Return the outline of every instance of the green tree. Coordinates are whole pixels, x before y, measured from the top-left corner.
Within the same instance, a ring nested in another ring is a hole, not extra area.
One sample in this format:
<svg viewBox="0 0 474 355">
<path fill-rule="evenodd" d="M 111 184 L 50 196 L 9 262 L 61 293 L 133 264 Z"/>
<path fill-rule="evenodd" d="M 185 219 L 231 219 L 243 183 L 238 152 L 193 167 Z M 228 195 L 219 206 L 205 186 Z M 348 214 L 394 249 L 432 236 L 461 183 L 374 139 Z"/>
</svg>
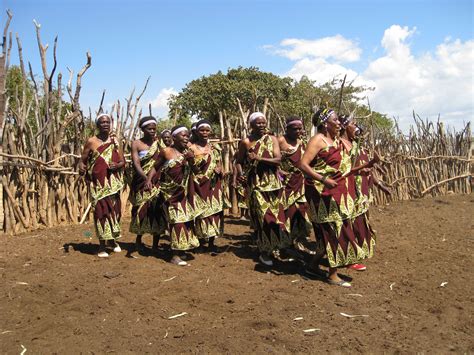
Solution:
<svg viewBox="0 0 474 355">
<path fill-rule="evenodd" d="M 356 117 L 366 117 L 370 110 L 365 106 L 363 93 L 374 88 L 363 86 L 354 86 L 350 83 L 346 83 L 342 92 L 342 101 L 340 95 L 340 90 L 343 79 L 336 79 L 319 86 L 313 81 L 304 76 L 298 81 L 285 77 L 280 77 L 268 72 L 264 72 L 255 67 L 246 68 L 240 67 L 228 70 L 226 74 L 220 72 L 194 80 L 187 84 L 181 92 L 170 99 L 171 114 L 180 117 L 191 117 L 206 118 L 218 125 L 220 114 L 235 127 L 235 120 L 242 116 L 246 119 L 248 114 L 254 111 L 261 110 L 267 105 L 267 115 L 272 129 L 278 132 L 282 125 L 284 118 L 294 114 L 303 118 L 307 129 L 311 129 L 311 119 L 315 107 L 329 106 L 335 108 L 341 114 L 355 113 Z M 385 115 L 373 111 L 372 122 L 378 127 L 389 130 L 393 124 Z"/>
<path fill-rule="evenodd" d="M 12 66 L 7 70 L 6 81 L 6 95 L 8 99 L 9 107 L 10 112 L 14 115 L 19 114 L 19 110 L 25 105 L 32 104 L 32 108 L 29 112 L 34 112 L 34 92 L 33 85 L 29 79 L 24 80 L 19 66 Z"/>
</svg>

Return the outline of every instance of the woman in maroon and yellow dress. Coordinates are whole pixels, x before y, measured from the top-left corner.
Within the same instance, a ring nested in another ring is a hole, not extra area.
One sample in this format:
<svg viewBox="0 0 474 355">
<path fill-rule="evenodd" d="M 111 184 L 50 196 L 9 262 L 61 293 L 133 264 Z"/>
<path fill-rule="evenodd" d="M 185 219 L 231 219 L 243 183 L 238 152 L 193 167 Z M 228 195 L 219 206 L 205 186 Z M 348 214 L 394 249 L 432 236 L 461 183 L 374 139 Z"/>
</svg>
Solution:
<svg viewBox="0 0 474 355">
<path fill-rule="evenodd" d="M 160 136 L 161 141 L 160 142 L 160 147 L 163 148 L 169 147 L 173 144 L 173 140 L 171 134 L 171 130 L 167 129 L 163 129 L 165 130 L 161 131 Z"/>
<path fill-rule="evenodd" d="M 292 242 L 285 224 L 285 217 L 284 208 L 281 202 L 283 187 L 278 172 L 281 161 L 281 156 L 277 138 L 267 133 L 267 122 L 263 113 L 255 112 L 249 117 L 250 125 L 252 130 L 250 136 L 240 142 L 236 158 L 236 172 L 247 172 L 246 176 L 235 177 L 233 181 L 246 181 L 249 193 L 249 210 L 252 225 L 256 232 L 257 246 L 260 252 L 259 260 L 265 265 L 270 266 L 274 265 L 270 255 L 277 253 L 281 250 L 291 246 Z"/>
<path fill-rule="evenodd" d="M 139 126 L 143 132 L 143 137 L 132 142 L 131 150 L 132 164 L 129 170 L 129 181 L 130 191 L 129 200 L 132 206 L 131 215 L 130 232 L 136 234 L 136 250 L 143 251 L 142 236 L 147 233 L 153 235 L 153 239 L 152 250 L 158 249 L 159 238 L 164 232 L 167 227 L 161 207 L 157 204 L 159 192 L 159 184 L 154 180 L 152 186 L 146 186 L 147 176 L 155 162 L 153 158 L 160 148 L 160 139 L 156 139 L 156 119 L 151 116 L 141 118 Z"/>
<path fill-rule="evenodd" d="M 124 185 L 123 178 L 123 169 L 125 165 L 125 160 L 114 137 L 111 133 L 112 121 L 111 116 L 107 114 L 100 114 L 96 120 L 96 124 L 99 131 L 98 134 L 88 139 L 85 145 L 80 159 L 79 170 L 81 174 L 86 174 L 86 179 L 90 181 L 91 187 L 90 191 L 92 200 L 91 202 L 94 209 L 94 222 L 96 234 L 100 242 L 98 256 L 101 257 L 108 257 L 109 255 L 106 250 L 106 241 L 113 247 L 114 252 L 120 252 L 121 248 L 117 242 L 121 235 L 120 219 L 121 217 L 121 206 L 120 193 Z"/>
<path fill-rule="evenodd" d="M 352 228 L 351 218 L 353 214 L 355 201 L 355 190 L 352 179 L 346 177 L 351 173 L 351 165 L 350 156 L 344 153 L 343 148 L 338 138 L 340 127 L 337 114 L 332 109 L 321 109 L 313 117 L 313 124 L 317 127 L 318 133 L 311 138 L 301 161 L 300 168 L 307 177 L 305 194 L 309 205 L 309 214 L 314 227 L 318 245 L 318 249 L 312 267 L 308 272 L 327 277 L 327 281 L 331 284 L 347 287 L 351 287 L 350 283 L 343 280 L 337 275 L 337 268 L 356 263 L 366 258 L 369 252 L 368 247 L 362 244 L 356 237 Z M 327 254 L 329 265 L 329 273 L 327 274 L 318 267 L 323 254 Z M 363 167 L 370 167 L 374 162 L 370 163 Z"/>
<path fill-rule="evenodd" d="M 311 224 L 308 214 L 308 205 L 305 197 L 304 176 L 299 168 L 299 164 L 305 149 L 305 143 L 301 140 L 304 128 L 302 118 L 293 115 L 286 120 L 286 133 L 282 136 L 278 138 L 282 159 L 280 171 L 284 178 L 283 183 L 284 187 L 282 201 L 285 211 L 287 226 L 290 232 L 290 235 L 295 245 L 300 250 L 308 250 L 305 245 L 310 237 L 311 231 Z"/>
<path fill-rule="evenodd" d="M 372 173 L 372 169 L 366 168 L 352 173 L 351 176 L 354 180 L 354 184 L 356 197 L 352 222 L 353 230 L 361 245 L 368 246 L 368 258 L 372 257 L 375 250 L 376 238 L 373 230 L 370 225 L 368 216 L 369 206 L 372 201 L 371 188 L 373 184 L 377 185 L 385 194 L 390 194 L 389 189 L 382 183 L 378 181 Z M 358 167 L 368 163 L 370 159 L 367 151 L 363 146 L 358 138 L 361 132 L 354 119 L 349 116 L 343 116 L 339 118 L 342 127 L 341 134 L 341 139 L 346 153 L 350 154 L 353 167 Z M 366 270 L 366 266 L 362 264 L 357 263 L 347 266 L 357 271 L 362 271 Z"/>
<path fill-rule="evenodd" d="M 202 207 L 200 215 L 195 219 L 195 227 L 196 233 L 201 243 L 208 242 L 208 250 L 216 253 L 217 249 L 214 243 L 215 239 L 220 236 L 223 230 L 223 211 L 225 207 L 223 177 L 221 147 L 217 144 L 209 143 L 208 139 L 211 132 L 211 126 L 209 121 L 205 120 L 199 120 L 196 125 L 196 141 L 190 147 L 194 154 L 193 174 L 195 185 L 195 190 L 202 203 Z"/>
<path fill-rule="evenodd" d="M 148 175 L 147 184 L 152 187 L 153 178 L 157 173 L 160 174 L 160 190 L 164 203 L 164 208 L 170 236 L 171 237 L 172 263 L 181 266 L 187 265 L 186 261 L 181 258 L 184 251 L 190 250 L 199 246 L 199 241 L 194 232 L 194 220 L 197 214 L 197 207 L 193 189 L 193 184 L 190 184 L 191 167 L 194 163 L 194 155 L 192 150 L 188 149 L 189 135 L 187 128 L 183 126 L 176 126 L 171 131 L 174 143 L 172 146 L 160 150 L 155 156 L 155 164 Z"/>
</svg>

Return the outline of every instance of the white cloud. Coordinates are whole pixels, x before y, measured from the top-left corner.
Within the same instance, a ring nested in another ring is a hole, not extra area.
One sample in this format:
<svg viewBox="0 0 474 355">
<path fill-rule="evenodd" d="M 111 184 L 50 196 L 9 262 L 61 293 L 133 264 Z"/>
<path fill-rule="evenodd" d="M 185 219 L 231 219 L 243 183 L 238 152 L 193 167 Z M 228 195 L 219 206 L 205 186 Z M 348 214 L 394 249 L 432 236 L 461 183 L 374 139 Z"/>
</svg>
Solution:
<svg viewBox="0 0 474 355">
<path fill-rule="evenodd" d="M 157 96 L 152 100 L 147 103 L 147 104 L 151 104 L 152 109 L 156 111 L 155 115 L 162 117 L 167 115 L 169 110 L 168 104 L 168 100 L 171 95 L 175 95 L 178 93 L 175 89 L 171 87 L 172 88 L 165 88 L 161 89 Z"/>
<path fill-rule="evenodd" d="M 322 58 L 327 59 L 331 58 L 337 62 L 353 62 L 360 59 L 361 50 L 355 42 L 347 39 L 338 34 L 339 35 L 314 40 L 296 39 L 295 38 L 285 39 L 280 42 L 280 47 L 264 46 L 264 48 L 278 55 L 286 57 L 292 60 L 298 60 L 306 58 Z"/>
<path fill-rule="evenodd" d="M 282 40 L 278 46 L 267 45 L 262 47 L 273 54 L 285 57 L 296 62 L 292 68 L 282 75 L 291 77 L 298 80 L 304 75 L 320 84 L 326 83 L 337 77 L 341 78 L 347 74 L 347 81 L 354 81 L 354 85 L 365 85 L 370 86 L 374 83 L 363 79 L 356 71 L 347 68 L 342 64 L 359 61 L 362 52 L 356 41 L 347 39 L 338 34 L 334 36 L 311 40 L 290 38 Z"/>
<path fill-rule="evenodd" d="M 284 76 L 288 76 L 298 80 L 305 74 L 309 79 L 314 80 L 320 85 L 338 77 L 342 77 L 347 73 L 347 81 L 351 81 L 355 79 L 354 84 L 357 85 L 371 85 L 371 83 L 363 80 L 359 77 L 358 73 L 339 64 L 335 63 L 331 63 L 321 58 L 309 59 L 307 57 L 296 62 L 294 66 L 289 71 L 284 74 Z"/>
<path fill-rule="evenodd" d="M 376 89 L 371 95 L 376 110 L 400 117 L 403 123 L 408 124 L 413 110 L 423 117 L 434 119 L 440 114 L 442 119 L 452 125 L 459 127 L 465 122 L 472 120 L 474 112 L 473 101 L 474 88 L 473 75 L 474 51 L 474 40 L 464 42 L 448 38 L 442 43 L 437 46 L 433 53 L 429 52 L 419 56 L 414 56 L 411 51 L 410 45 L 405 42 L 415 31 L 395 25 L 385 31 L 382 44 L 386 52 L 384 56 L 372 61 L 362 75 L 366 78 L 375 82 Z"/>
<path fill-rule="evenodd" d="M 358 73 L 342 64 L 360 60 L 362 52 L 354 42 L 339 35 L 315 40 L 288 39 L 281 42 L 280 47 L 266 46 L 269 50 L 278 55 L 286 57 L 295 62 L 293 66 L 286 74 L 298 80 L 303 74 L 320 83 L 328 81 L 335 77 L 347 74 L 349 80 L 356 78 L 355 85 L 364 84 L 375 87 L 375 91 L 368 93 L 373 109 L 400 118 L 401 127 L 407 127 L 410 122 L 413 109 L 423 118 L 436 119 L 439 112 L 442 120 L 459 128 L 464 122 L 473 121 L 474 83 L 473 73 L 474 53 L 474 40 L 462 41 L 447 36 L 444 41 L 431 51 L 420 55 L 413 55 L 410 42 L 416 32 L 416 28 L 402 27 L 398 25 L 393 25 L 384 32 L 381 43 L 384 52 L 381 56 L 369 62 L 366 68 Z M 341 44 L 337 48 L 334 44 Z"/>
</svg>

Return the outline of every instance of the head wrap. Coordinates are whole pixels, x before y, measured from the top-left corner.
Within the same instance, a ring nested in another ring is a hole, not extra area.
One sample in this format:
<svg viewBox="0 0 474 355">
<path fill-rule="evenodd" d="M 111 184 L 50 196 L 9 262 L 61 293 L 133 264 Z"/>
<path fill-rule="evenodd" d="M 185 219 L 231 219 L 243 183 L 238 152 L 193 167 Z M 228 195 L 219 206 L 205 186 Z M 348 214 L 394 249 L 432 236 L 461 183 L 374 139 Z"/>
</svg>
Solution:
<svg viewBox="0 0 474 355">
<path fill-rule="evenodd" d="M 184 131 L 188 131 L 188 130 L 185 126 L 181 125 L 179 125 L 174 127 L 173 127 L 171 131 L 172 136 L 175 136 L 180 133 Z"/>
<path fill-rule="evenodd" d="M 313 117 L 313 124 L 317 127 L 324 123 L 328 120 L 331 115 L 331 114 L 335 112 L 333 109 L 327 108 L 325 109 L 321 109 L 317 111 Z"/>
<path fill-rule="evenodd" d="M 344 116 L 339 117 L 339 121 L 343 129 L 347 128 L 347 127 L 352 120 L 353 119 L 352 116 L 348 115 L 344 115 Z"/>
<path fill-rule="evenodd" d="M 155 123 L 156 125 L 157 121 L 153 116 L 146 116 L 141 119 L 139 123 L 139 127 L 142 129 L 148 125 L 154 123 Z"/>
<path fill-rule="evenodd" d="M 320 117 L 321 122 L 323 123 L 327 121 L 331 115 L 331 114 L 335 112 L 334 110 L 328 108 L 326 109 L 325 109 L 321 112 Z"/>
<path fill-rule="evenodd" d="M 197 126 L 197 122 L 193 122 L 195 123 L 192 123 L 191 127 L 191 131 L 195 131 Z"/>
<path fill-rule="evenodd" d="M 100 118 L 104 117 L 108 117 L 112 122 L 112 119 L 110 115 L 105 113 L 102 113 L 97 116 L 95 121 L 97 125 L 99 122 Z"/>
<path fill-rule="evenodd" d="M 261 117 L 266 118 L 264 114 L 260 112 L 255 112 L 251 114 L 249 118 L 249 123 L 251 123 L 256 120 L 256 119 Z"/>
<path fill-rule="evenodd" d="M 207 128 L 211 129 L 211 124 L 208 120 L 204 119 L 203 119 L 199 121 L 198 121 L 195 127 L 196 131 L 197 130 L 201 127 L 209 127 Z"/>
</svg>

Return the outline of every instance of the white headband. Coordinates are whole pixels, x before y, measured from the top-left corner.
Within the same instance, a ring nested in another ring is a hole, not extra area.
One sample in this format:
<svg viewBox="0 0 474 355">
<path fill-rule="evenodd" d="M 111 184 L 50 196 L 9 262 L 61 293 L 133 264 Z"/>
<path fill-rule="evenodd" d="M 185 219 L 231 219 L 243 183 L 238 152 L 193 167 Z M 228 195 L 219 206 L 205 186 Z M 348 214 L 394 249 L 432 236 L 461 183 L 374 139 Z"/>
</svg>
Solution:
<svg viewBox="0 0 474 355">
<path fill-rule="evenodd" d="M 287 123 L 286 126 L 287 127 L 289 127 L 296 124 L 303 124 L 303 121 L 298 119 L 299 120 L 294 120 Z"/>
<path fill-rule="evenodd" d="M 100 118 L 105 117 L 109 117 L 107 118 L 111 119 L 111 116 L 109 114 L 103 113 L 99 115 L 98 115 L 95 121 L 97 122 L 95 123 L 98 123 L 100 119 Z"/>
<path fill-rule="evenodd" d="M 256 119 L 261 117 L 265 118 L 265 115 L 263 113 L 259 112 L 255 112 L 251 114 L 249 118 L 249 122 L 251 123 L 256 120 Z"/>
<path fill-rule="evenodd" d="M 211 129 L 211 126 L 209 124 L 205 123 L 202 123 L 198 125 L 197 124 L 196 129 L 199 129 L 201 127 L 206 127 L 210 129 Z"/>
<path fill-rule="evenodd" d="M 156 125 L 156 120 L 152 119 L 151 119 L 149 120 L 148 120 L 144 122 L 140 125 L 140 128 L 143 128 L 150 124 L 155 123 Z"/>
<path fill-rule="evenodd" d="M 174 136 L 184 131 L 188 131 L 189 130 L 185 127 L 181 127 L 179 128 L 178 128 L 172 132 L 173 137 Z"/>
</svg>

